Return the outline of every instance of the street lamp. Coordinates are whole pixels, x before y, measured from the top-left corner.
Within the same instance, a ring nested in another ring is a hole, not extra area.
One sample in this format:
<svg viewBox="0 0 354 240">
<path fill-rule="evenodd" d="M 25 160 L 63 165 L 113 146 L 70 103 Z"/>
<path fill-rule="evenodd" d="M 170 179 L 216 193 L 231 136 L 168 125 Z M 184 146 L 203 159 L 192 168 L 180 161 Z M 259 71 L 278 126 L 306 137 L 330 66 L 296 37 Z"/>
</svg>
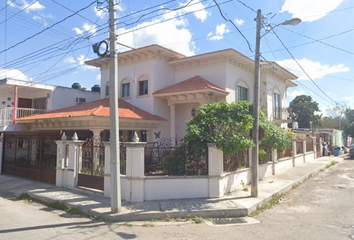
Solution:
<svg viewBox="0 0 354 240">
<path fill-rule="evenodd" d="M 261 31 L 262 19 L 261 10 L 258 8 L 256 21 L 257 25 L 256 32 L 256 41 L 255 64 L 255 72 L 254 95 L 254 101 L 253 114 L 254 120 L 253 125 L 252 138 L 254 143 L 254 147 L 252 149 L 251 174 L 252 175 L 251 180 L 251 197 L 258 197 L 258 169 L 259 147 L 259 102 L 260 88 L 259 90 L 260 82 L 260 46 L 261 38 L 264 36 L 276 27 L 282 25 L 290 25 L 294 26 L 300 23 L 302 19 L 296 18 L 292 19 L 276 25 L 267 31 L 265 34 L 261 35 Z"/>
</svg>

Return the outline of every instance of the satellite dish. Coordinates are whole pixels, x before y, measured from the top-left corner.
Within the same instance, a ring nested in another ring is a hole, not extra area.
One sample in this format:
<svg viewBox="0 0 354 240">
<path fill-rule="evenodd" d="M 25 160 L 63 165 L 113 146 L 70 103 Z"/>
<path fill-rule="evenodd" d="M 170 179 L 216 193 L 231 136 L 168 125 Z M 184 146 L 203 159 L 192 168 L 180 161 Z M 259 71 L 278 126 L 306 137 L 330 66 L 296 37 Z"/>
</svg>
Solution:
<svg viewBox="0 0 354 240">
<path fill-rule="evenodd" d="M 93 49 L 94 53 L 95 53 L 100 57 L 106 57 L 108 54 L 109 49 L 108 42 L 105 40 L 102 41 L 98 43 L 93 44 Z"/>
</svg>

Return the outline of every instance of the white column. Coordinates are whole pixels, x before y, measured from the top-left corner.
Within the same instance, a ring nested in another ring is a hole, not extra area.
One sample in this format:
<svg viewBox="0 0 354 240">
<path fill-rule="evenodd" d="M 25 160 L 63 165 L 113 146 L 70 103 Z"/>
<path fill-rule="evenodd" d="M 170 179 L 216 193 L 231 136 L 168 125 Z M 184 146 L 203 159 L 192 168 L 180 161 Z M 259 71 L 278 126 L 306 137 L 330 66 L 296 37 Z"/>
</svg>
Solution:
<svg viewBox="0 0 354 240">
<path fill-rule="evenodd" d="M 144 202 L 144 182 L 145 178 L 144 173 L 144 148 L 147 143 L 139 142 L 129 142 L 125 143 L 126 149 L 126 178 L 128 181 L 127 193 L 124 195 L 128 198 L 125 200 L 132 202 Z"/>
<path fill-rule="evenodd" d="M 221 176 L 223 172 L 223 153 L 221 150 L 217 149 L 216 144 L 210 143 L 208 143 L 208 164 L 209 186 L 209 198 L 218 198 L 223 196 L 224 194 L 222 182 L 222 178 Z"/>
<path fill-rule="evenodd" d="M 65 163 L 67 161 L 66 157 L 67 155 L 66 150 L 67 141 L 65 133 L 63 133 L 61 140 L 58 140 L 54 142 L 57 144 L 57 152 L 56 171 L 56 186 L 62 187 L 64 186 L 64 182 L 63 181 L 65 177 L 64 175 Z"/>
<path fill-rule="evenodd" d="M 173 104 L 168 105 L 170 106 L 170 135 L 171 139 L 173 137 L 175 137 L 175 128 L 176 130 L 175 123 L 175 105 Z"/>
<path fill-rule="evenodd" d="M 111 182 L 110 161 L 111 157 L 110 146 L 110 142 L 104 142 L 105 149 L 105 153 L 104 174 L 104 196 L 106 197 L 110 197 L 111 195 L 111 191 L 110 193 L 111 187 Z"/>
<path fill-rule="evenodd" d="M 3 132 L 0 136 L 0 174 L 2 173 L 2 169 L 3 153 L 3 143 L 4 145 L 3 140 L 4 142 L 3 138 L 4 140 L 3 135 L 4 135 Z"/>
</svg>

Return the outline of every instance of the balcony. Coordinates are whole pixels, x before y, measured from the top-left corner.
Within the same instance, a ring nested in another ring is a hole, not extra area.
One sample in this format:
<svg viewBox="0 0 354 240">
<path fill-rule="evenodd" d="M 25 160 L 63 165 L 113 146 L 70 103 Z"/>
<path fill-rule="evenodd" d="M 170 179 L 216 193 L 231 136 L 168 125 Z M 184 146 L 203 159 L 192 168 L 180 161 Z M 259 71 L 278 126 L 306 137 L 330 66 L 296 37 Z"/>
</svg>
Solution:
<svg viewBox="0 0 354 240">
<path fill-rule="evenodd" d="M 0 109 L 0 127 L 4 127 L 10 125 L 13 121 L 13 114 L 14 108 L 12 107 L 8 107 Z M 16 110 L 16 114 L 17 118 L 19 118 L 26 117 L 31 115 L 43 113 L 47 111 L 46 109 L 42 109 L 24 108 L 17 108 Z"/>
<path fill-rule="evenodd" d="M 291 115 L 291 107 L 290 109 L 286 108 L 275 108 L 274 111 L 273 115 L 273 119 L 274 123 L 279 124 L 286 123 L 290 123 L 292 122 Z"/>
</svg>

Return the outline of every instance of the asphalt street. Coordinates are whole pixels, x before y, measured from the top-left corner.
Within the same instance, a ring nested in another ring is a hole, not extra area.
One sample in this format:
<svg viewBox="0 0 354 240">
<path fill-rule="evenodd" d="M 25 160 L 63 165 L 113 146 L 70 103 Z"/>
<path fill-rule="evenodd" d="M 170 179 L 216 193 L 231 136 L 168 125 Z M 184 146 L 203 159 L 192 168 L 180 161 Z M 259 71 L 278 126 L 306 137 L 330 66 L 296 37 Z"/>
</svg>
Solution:
<svg viewBox="0 0 354 240">
<path fill-rule="evenodd" d="M 292 190 L 272 209 L 264 211 L 260 215 L 252 217 L 260 223 L 248 224 L 239 219 L 240 225 L 214 225 L 205 223 L 159 222 L 105 223 L 75 216 L 35 203 L 30 203 L 16 199 L 4 193 L 0 193 L 0 239 L 111 239 L 197 239 L 297 239 L 354 239 L 354 160 L 345 160 L 325 170 L 308 179 L 300 185 Z"/>
</svg>

